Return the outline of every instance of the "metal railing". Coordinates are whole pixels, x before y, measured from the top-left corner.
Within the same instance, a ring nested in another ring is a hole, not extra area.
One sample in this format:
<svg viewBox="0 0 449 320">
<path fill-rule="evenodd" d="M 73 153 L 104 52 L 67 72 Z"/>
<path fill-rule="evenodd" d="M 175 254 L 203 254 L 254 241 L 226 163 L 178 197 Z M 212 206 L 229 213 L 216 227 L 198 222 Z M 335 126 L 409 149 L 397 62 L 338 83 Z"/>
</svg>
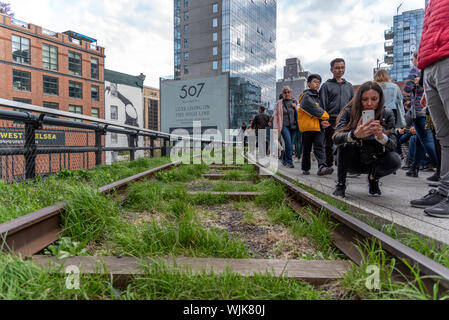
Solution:
<svg viewBox="0 0 449 320">
<path fill-rule="evenodd" d="M 200 142 L 203 150 L 206 143 L 214 143 L 223 145 L 231 143 L 235 145 L 235 141 L 229 142 L 169 134 L 152 130 L 112 122 L 106 120 L 4 99 L 0 99 L 0 123 L 0 180 L 8 182 L 26 180 L 55 173 L 65 169 L 69 170 L 90 169 L 98 165 L 106 164 L 125 159 L 134 160 L 141 157 L 154 157 L 157 151 L 162 156 L 168 156 L 174 143 L 181 140 L 188 142 L 191 148 Z"/>
</svg>

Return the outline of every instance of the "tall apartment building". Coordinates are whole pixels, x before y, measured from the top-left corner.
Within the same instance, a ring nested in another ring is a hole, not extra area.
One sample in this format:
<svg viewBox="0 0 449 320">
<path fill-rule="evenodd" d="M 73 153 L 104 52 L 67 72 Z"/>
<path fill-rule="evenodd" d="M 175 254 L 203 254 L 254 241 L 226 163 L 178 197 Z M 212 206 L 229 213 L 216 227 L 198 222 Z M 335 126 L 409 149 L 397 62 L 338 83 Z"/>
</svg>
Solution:
<svg viewBox="0 0 449 320">
<path fill-rule="evenodd" d="M 0 14 L 0 97 L 39 106 L 61 110 L 100 118 L 104 118 L 104 69 L 105 49 L 97 45 L 97 41 L 87 36 L 71 31 L 60 33 L 49 30 L 39 26 L 12 18 L 8 15 Z M 37 144 L 57 146 L 95 146 L 95 136 L 80 129 L 72 129 L 53 127 L 43 127 L 36 136 Z M 71 154 L 37 155 L 36 174 L 45 174 L 58 171 L 64 168 L 70 169 L 91 168 L 95 166 L 95 154 L 91 152 L 86 154 Z M 1 156 L 0 161 L 0 167 L 14 166 L 12 176 L 19 176 L 23 174 L 23 156 Z M 0 120 L 0 132 L 4 134 L 24 132 L 23 123 Z M 20 138 L 13 141 L 3 139 L 0 144 L 6 145 L 23 143 Z M 49 132 L 54 139 L 50 140 L 43 139 Z"/>
<path fill-rule="evenodd" d="M 0 97 L 7 99 L 30 103 L 34 105 L 52 108 L 97 117 L 104 118 L 104 48 L 96 45 L 96 40 L 72 31 L 61 33 L 54 32 L 41 27 L 14 19 L 6 15 L 0 14 Z"/>
<path fill-rule="evenodd" d="M 175 79 L 185 80 L 203 77 L 218 76 L 224 73 L 229 73 L 229 127 L 238 129 L 242 122 L 247 122 L 256 115 L 260 105 L 273 109 L 275 104 L 276 64 L 276 0 L 174 0 L 174 73 Z"/>
<path fill-rule="evenodd" d="M 300 59 L 296 58 L 286 59 L 286 64 L 284 67 L 284 75 L 283 79 L 277 80 L 276 87 L 276 96 L 278 97 L 282 93 L 282 89 L 286 86 L 290 87 L 292 90 L 293 97 L 298 98 L 301 93 L 307 88 L 307 78 L 311 73 L 304 70 L 301 64 Z"/>
<path fill-rule="evenodd" d="M 422 32 L 424 16 L 424 9 L 416 9 L 418 10 L 407 11 L 399 15 L 394 16 L 394 23 L 393 27 L 385 31 L 384 35 L 386 41 L 384 47 L 385 51 L 384 62 L 387 66 L 386 70 L 389 71 L 392 81 L 402 81 L 406 79 L 413 65 L 412 62 L 413 53 L 418 50 Z"/>
</svg>

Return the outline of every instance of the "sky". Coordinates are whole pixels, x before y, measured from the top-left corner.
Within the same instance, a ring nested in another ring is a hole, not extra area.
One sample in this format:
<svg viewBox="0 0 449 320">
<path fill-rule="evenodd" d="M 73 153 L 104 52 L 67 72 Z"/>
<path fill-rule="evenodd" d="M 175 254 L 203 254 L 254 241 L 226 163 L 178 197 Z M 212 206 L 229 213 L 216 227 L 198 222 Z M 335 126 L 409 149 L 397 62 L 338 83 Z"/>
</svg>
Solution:
<svg viewBox="0 0 449 320">
<path fill-rule="evenodd" d="M 329 61 L 339 56 L 346 60 L 347 71 L 344 78 L 354 84 L 360 84 L 372 78 L 372 72 L 378 58 L 383 61 L 384 30 L 389 29 L 393 24 L 393 17 L 401 3 L 400 13 L 410 10 L 424 8 L 424 0 L 277 0 L 277 79 L 283 78 L 283 67 L 287 58 L 298 57 L 305 70 L 319 74 L 325 79 L 331 78 Z M 99 46 L 105 47 L 105 68 L 129 74 L 138 75 L 142 73 L 146 75 L 145 85 L 159 88 L 159 77 L 173 75 L 173 0 L 9 0 L 16 19 L 35 24 L 56 32 L 71 30 L 97 39 Z"/>
</svg>

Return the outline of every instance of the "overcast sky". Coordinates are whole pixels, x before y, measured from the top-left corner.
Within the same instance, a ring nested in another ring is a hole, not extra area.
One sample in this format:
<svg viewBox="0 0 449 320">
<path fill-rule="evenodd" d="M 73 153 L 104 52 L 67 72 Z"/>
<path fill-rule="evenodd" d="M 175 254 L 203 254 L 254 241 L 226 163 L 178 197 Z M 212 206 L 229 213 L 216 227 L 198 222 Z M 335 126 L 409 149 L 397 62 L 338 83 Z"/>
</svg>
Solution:
<svg viewBox="0 0 449 320">
<path fill-rule="evenodd" d="M 278 6 L 277 31 L 277 78 L 283 78 L 283 67 L 286 58 L 299 57 L 304 68 L 308 71 L 319 74 L 326 79 L 331 77 L 329 62 L 336 57 L 344 57 L 347 64 L 346 79 L 354 84 L 359 84 L 370 79 L 378 58 L 383 59 L 384 30 L 392 26 L 397 7 L 402 3 L 401 12 L 425 7 L 424 0 L 277 0 Z M 69 30 L 75 31 L 97 39 L 100 46 L 105 47 L 106 53 L 106 68 L 125 73 L 136 75 L 143 73 L 147 76 L 145 84 L 154 87 L 159 87 L 159 77 L 173 75 L 173 0 L 8 0 L 16 18 L 58 32 Z"/>
</svg>

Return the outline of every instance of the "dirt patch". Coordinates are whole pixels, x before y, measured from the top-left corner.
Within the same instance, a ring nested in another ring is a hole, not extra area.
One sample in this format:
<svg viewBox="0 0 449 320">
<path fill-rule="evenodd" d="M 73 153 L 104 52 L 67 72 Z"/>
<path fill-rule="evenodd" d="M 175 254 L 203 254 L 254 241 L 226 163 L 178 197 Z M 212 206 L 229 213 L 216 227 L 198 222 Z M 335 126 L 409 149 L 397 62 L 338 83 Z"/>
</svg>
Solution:
<svg viewBox="0 0 449 320">
<path fill-rule="evenodd" d="M 236 208 L 232 203 L 224 205 L 216 206 L 203 206 L 201 211 L 205 214 L 203 220 L 203 225 L 207 228 L 217 228 L 222 229 L 239 238 L 244 242 L 251 256 L 255 258 L 276 259 L 296 259 L 301 258 L 303 254 L 313 255 L 318 251 L 310 240 L 306 238 L 299 238 L 292 235 L 286 227 L 276 224 L 271 223 L 270 219 L 266 216 L 266 211 L 260 208 L 256 207 Z"/>
<path fill-rule="evenodd" d="M 204 181 L 198 180 L 196 181 L 190 182 L 185 184 L 186 188 L 190 191 L 210 191 L 212 188 L 220 183 L 224 183 L 221 181 L 209 181 L 211 180 Z M 246 181 L 226 181 L 226 184 L 234 185 L 237 189 L 239 187 L 237 186 L 248 185 L 255 185 L 250 183 Z"/>
</svg>

